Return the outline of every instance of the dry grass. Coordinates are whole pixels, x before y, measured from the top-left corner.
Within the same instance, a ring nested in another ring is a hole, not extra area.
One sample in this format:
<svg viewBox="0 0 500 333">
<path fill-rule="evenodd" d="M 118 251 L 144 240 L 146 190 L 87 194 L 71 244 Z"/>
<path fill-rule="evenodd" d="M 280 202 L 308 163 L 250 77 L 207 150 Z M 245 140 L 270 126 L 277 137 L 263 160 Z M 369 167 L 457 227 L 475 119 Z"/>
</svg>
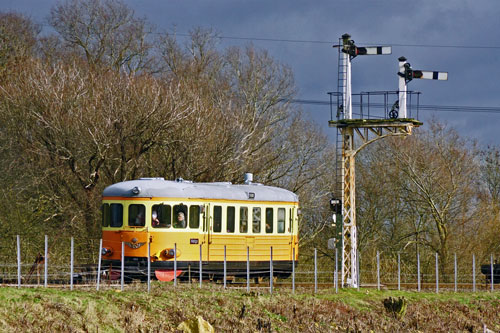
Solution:
<svg viewBox="0 0 500 333">
<path fill-rule="evenodd" d="M 170 284 L 154 283 L 150 294 L 144 291 L 144 286 L 128 285 L 126 291 L 107 290 L 98 292 L 94 290 L 77 291 L 46 289 L 30 289 L 0 288 L 0 331 L 57 332 L 173 332 L 182 321 L 199 315 L 212 324 L 217 332 L 265 332 L 394 331 L 437 332 L 462 331 L 481 332 L 484 324 L 494 331 L 500 331 L 500 293 L 446 293 L 440 294 L 363 290 L 359 292 L 352 290 L 343 290 L 339 295 L 326 290 L 314 296 L 308 292 L 292 294 L 286 290 L 269 296 L 267 290 L 255 291 L 248 294 L 240 290 L 224 290 L 217 286 L 204 286 L 201 290 L 195 286 L 180 286 L 175 288 Z M 399 320 L 385 311 L 382 300 L 390 296 L 395 297 L 404 296 L 409 302 L 405 317 Z"/>
</svg>

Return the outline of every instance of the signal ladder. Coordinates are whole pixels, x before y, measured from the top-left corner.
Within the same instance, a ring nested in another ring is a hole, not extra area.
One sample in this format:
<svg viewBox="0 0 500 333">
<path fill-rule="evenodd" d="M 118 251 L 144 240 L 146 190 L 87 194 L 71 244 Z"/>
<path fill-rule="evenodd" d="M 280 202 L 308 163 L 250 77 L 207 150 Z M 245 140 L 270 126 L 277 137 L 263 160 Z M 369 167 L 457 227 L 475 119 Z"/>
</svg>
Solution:
<svg viewBox="0 0 500 333">
<path fill-rule="evenodd" d="M 339 38 L 338 57 L 338 68 L 337 91 L 337 106 L 336 113 L 337 121 L 344 119 L 344 107 L 343 103 L 346 83 L 347 77 L 347 66 L 346 59 L 343 54 L 341 44 L 342 46 L 342 38 Z M 343 190 L 343 167 L 342 165 L 343 139 L 341 131 L 337 126 L 336 133 L 336 152 L 335 175 L 336 179 L 334 196 L 337 198 L 342 198 Z"/>
</svg>

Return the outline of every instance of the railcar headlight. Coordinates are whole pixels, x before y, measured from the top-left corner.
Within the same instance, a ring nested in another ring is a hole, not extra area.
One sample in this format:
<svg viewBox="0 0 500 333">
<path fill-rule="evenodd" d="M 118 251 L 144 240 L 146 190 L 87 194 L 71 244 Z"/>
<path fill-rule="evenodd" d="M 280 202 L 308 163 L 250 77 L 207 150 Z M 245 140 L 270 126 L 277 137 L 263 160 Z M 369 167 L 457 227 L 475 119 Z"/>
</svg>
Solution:
<svg viewBox="0 0 500 333">
<path fill-rule="evenodd" d="M 103 247 L 101 251 L 101 255 L 104 256 L 108 256 L 112 254 L 113 252 L 114 251 L 110 248 Z"/>
<path fill-rule="evenodd" d="M 171 248 L 170 248 L 163 250 L 163 254 L 166 258 L 171 259 L 169 258 L 174 258 L 175 256 L 179 257 L 180 256 L 180 252 L 178 248 L 176 252 L 175 251 L 175 250 Z"/>
</svg>

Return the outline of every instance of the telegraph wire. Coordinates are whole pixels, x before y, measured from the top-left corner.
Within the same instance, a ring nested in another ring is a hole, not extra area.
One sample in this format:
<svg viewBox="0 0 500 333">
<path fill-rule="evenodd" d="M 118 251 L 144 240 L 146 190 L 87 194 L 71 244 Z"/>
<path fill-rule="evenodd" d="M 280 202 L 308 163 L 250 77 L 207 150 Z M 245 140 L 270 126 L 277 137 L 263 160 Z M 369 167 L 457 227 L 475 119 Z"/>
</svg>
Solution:
<svg viewBox="0 0 500 333">
<path fill-rule="evenodd" d="M 278 42 L 290 43 L 305 44 L 323 44 L 336 45 L 339 41 L 323 41 L 319 40 L 295 39 L 271 38 L 253 37 L 231 36 L 220 36 L 216 35 L 215 38 L 222 39 L 238 40 L 255 41 Z M 429 44 L 413 44 L 391 43 L 375 43 L 371 42 L 369 43 L 361 42 L 358 43 L 370 46 L 371 45 L 381 45 L 403 47 L 431 48 L 447 48 L 470 49 L 499 49 L 500 51 L 500 46 L 494 45 L 489 46 L 479 45 L 451 45 Z M 173 35 L 185 37 L 190 37 L 190 34 L 180 33 L 174 33 Z"/>
<path fill-rule="evenodd" d="M 433 105 L 419 105 L 417 110 L 422 111 L 451 112 L 476 113 L 485 113 L 500 114 L 500 107 L 491 107 L 457 106 Z M 282 102 L 286 102 L 295 104 L 314 105 L 325 106 L 329 106 L 332 104 L 328 101 L 315 100 L 307 99 L 293 99 L 289 100 L 282 100 Z M 379 108 L 384 108 L 384 103 L 371 103 L 369 104 L 363 103 L 362 107 Z M 360 102 L 353 102 L 353 106 L 361 106 Z"/>
<path fill-rule="evenodd" d="M 319 40 L 297 39 L 271 38 L 257 37 L 233 36 L 227 36 L 215 34 L 214 38 L 220 39 L 254 41 L 289 43 L 302 44 L 321 44 L 334 45 L 338 46 L 338 41 L 325 41 Z M 414 44 L 392 43 L 373 43 L 359 42 L 359 44 L 363 44 L 368 46 L 379 45 L 390 46 L 405 47 L 428 48 L 444 48 L 467 49 L 487 49 L 494 50 L 496 49 L 500 50 L 500 45 L 492 45 L 488 46 L 482 45 L 451 45 L 429 44 Z M 184 33 L 179 33 L 175 32 L 171 33 L 165 32 L 150 32 L 154 35 L 169 35 L 185 37 L 190 37 L 192 34 Z M 48 24 L 41 23 L 40 26 L 44 27 L 53 28 Z"/>
</svg>

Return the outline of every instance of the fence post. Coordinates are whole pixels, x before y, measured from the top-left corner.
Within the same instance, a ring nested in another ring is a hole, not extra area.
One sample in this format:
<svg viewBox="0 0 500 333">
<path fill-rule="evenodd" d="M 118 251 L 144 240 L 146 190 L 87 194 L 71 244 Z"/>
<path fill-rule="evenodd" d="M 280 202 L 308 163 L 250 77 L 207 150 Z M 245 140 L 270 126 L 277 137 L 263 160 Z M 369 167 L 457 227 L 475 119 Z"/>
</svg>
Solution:
<svg viewBox="0 0 500 333">
<path fill-rule="evenodd" d="M 358 250 L 355 251 L 357 251 L 356 260 L 356 267 L 358 276 L 357 287 L 358 292 L 360 289 L 361 282 L 360 265 L 360 254 Z"/>
<path fill-rule="evenodd" d="M 338 248 L 335 248 L 335 292 L 338 293 Z"/>
<path fill-rule="evenodd" d="M 247 263 L 246 267 L 247 271 L 247 292 L 251 291 L 250 290 L 250 273 L 249 256 L 249 246 L 247 246 Z"/>
<path fill-rule="evenodd" d="M 73 283 L 74 265 L 74 239 L 75 238 L 71 237 L 70 248 L 71 248 L 70 253 L 70 290 L 73 290 Z"/>
<path fill-rule="evenodd" d="M 454 257 L 454 283 L 455 281 L 454 287 L 454 291 L 457 292 L 457 256 L 455 252 Z"/>
<path fill-rule="evenodd" d="M 314 293 L 317 293 L 317 250 L 315 247 L 314 252 Z"/>
<path fill-rule="evenodd" d="M 226 289 L 226 276 L 227 272 L 226 253 L 226 245 L 224 245 L 224 271 L 223 269 L 224 278 L 223 276 L 224 289 Z"/>
<path fill-rule="evenodd" d="M 22 287 L 21 286 L 21 256 L 20 239 L 20 235 L 17 235 L 17 262 L 18 272 L 17 276 L 18 280 L 18 288 Z"/>
<path fill-rule="evenodd" d="M 201 289 L 202 285 L 202 246 L 200 243 L 199 248 L 199 252 L 200 256 L 199 263 L 199 286 Z"/>
<path fill-rule="evenodd" d="M 473 260 L 473 268 L 472 266 L 473 270 L 473 292 L 476 292 L 476 280 L 475 265 L 476 267 L 475 262 L 475 255 L 474 253 L 472 258 Z"/>
<path fill-rule="evenodd" d="M 292 259 L 292 292 L 295 293 L 295 247 L 293 247 L 292 254 L 293 258 Z"/>
<path fill-rule="evenodd" d="M 177 249 L 176 243 L 174 243 L 174 286 L 177 286 L 177 251 L 176 253 Z"/>
<path fill-rule="evenodd" d="M 102 247 L 102 237 L 100 240 L 99 250 L 98 259 L 98 266 L 97 277 L 96 290 L 99 291 L 100 284 L 101 266 Z"/>
<path fill-rule="evenodd" d="M 402 290 L 401 289 L 401 286 L 400 281 L 401 283 L 400 274 L 401 270 L 400 269 L 400 254 L 398 251 L 398 291 Z"/>
<path fill-rule="evenodd" d="M 148 259 L 147 266 L 147 272 L 148 276 L 147 277 L 147 287 L 148 293 L 150 292 L 151 288 L 150 281 L 151 283 L 151 250 L 150 245 L 151 243 L 149 239 L 148 240 L 147 245 L 148 243 L 147 254 L 147 261 Z"/>
<path fill-rule="evenodd" d="M 121 245 L 121 276 L 120 274 L 121 282 L 121 289 L 123 292 L 124 288 L 124 281 L 125 265 L 124 258 L 125 260 L 124 251 L 125 250 L 124 245 L 125 244 L 122 240 Z"/>
<path fill-rule="evenodd" d="M 491 285 L 491 290 L 493 293 L 494 287 L 494 271 L 493 260 L 493 256 L 491 253 L 490 258 L 490 269 Z"/>
<path fill-rule="evenodd" d="M 45 235 L 45 242 L 44 261 L 44 287 L 47 288 L 48 283 L 47 278 L 48 280 L 48 235 Z"/>
<path fill-rule="evenodd" d="M 421 290 L 421 285 L 420 268 L 420 259 L 419 252 L 417 252 L 417 284 L 417 288 L 419 293 Z"/>
<path fill-rule="evenodd" d="M 435 264 L 436 280 L 436 293 L 439 293 L 439 277 L 438 260 L 438 254 L 436 251 L 435 258 Z"/>
<path fill-rule="evenodd" d="M 270 292 L 272 295 L 273 291 L 273 248 L 271 245 L 270 250 Z"/>
<path fill-rule="evenodd" d="M 380 261 L 379 252 L 378 250 L 376 255 L 377 265 L 377 290 L 380 291 Z"/>
</svg>

